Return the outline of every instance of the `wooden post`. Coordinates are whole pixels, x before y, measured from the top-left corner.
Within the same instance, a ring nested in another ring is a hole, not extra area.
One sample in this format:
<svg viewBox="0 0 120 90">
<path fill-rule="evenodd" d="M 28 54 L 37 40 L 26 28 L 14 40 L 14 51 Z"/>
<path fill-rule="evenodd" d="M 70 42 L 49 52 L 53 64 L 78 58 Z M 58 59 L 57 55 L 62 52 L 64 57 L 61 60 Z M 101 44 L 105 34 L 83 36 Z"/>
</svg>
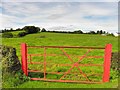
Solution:
<svg viewBox="0 0 120 90">
<path fill-rule="evenodd" d="M 22 69 L 25 75 L 28 76 L 27 67 L 27 45 L 24 43 L 22 43 L 21 46 L 21 59 L 22 65 Z"/>
<path fill-rule="evenodd" d="M 104 61 L 104 67 L 103 78 L 103 82 L 109 82 L 110 73 L 110 69 L 111 59 L 112 48 L 112 44 L 107 44 L 105 48 L 105 52 Z"/>
</svg>

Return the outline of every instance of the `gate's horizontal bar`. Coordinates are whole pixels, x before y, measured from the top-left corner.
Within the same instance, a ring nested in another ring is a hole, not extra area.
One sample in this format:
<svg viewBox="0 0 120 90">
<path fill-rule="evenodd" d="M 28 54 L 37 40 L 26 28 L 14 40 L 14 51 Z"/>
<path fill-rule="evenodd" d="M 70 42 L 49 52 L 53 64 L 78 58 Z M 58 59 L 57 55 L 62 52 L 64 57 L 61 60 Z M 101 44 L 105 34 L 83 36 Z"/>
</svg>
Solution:
<svg viewBox="0 0 120 90">
<path fill-rule="evenodd" d="M 50 65 L 50 63 L 55 65 L 58 66 L 73 66 L 75 64 L 57 64 L 49 62 L 46 62 L 47 65 Z M 103 66 L 103 64 L 78 64 L 78 66 Z M 28 64 L 44 64 L 44 62 L 28 62 Z"/>
<path fill-rule="evenodd" d="M 46 56 L 66 56 L 63 54 L 46 54 Z M 84 58 L 104 58 L 104 56 L 87 56 Z M 28 54 L 28 56 L 44 56 L 44 54 Z M 68 54 L 71 56 L 75 56 L 79 58 L 83 57 L 81 56 Z"/>
<path fill-rule="evenodd" d="M 93 84 L 99 84 L 104 82 L 99 82 L 87 81 L 79 81 L 67 80 L 55 80 L 49 79 L 37 78 L 31 78 L 31 80 L 39 80 L 44 81 L 57 82 L 71 82 L 72 84 L 72 82 L 76 83 L 80 83 Z"/>
<path fill-rule="evenodd" d="M 28 46 L 26 47 L 33 48 L 78 48 L 91 49 L 105 49 L 105 47 L 94 47 L 82 46 Z"/>
</svg>

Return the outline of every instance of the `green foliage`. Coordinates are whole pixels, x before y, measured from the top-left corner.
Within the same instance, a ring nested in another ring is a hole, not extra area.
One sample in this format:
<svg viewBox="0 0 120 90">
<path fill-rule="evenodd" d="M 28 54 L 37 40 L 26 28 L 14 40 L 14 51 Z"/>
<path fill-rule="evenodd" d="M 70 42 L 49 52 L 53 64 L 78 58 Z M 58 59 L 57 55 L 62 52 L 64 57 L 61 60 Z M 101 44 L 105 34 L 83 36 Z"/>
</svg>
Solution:
<svg viewBox="0 0 120 90">
<path fill-rule="evenodd" d="M 15 77 L 19 80 L 17 81 L 20 81 L 15 83 L 21 84 L 30 80 L 30 78 L 28 76 L 24 75 L 22 70 L 21 70 L 17 71 L 17 73 L 15 75 Z"/>
<path fill-rule="evenodd" d="M 44 28 L 42 28 L 41 32 L 46 32 L 46 29 Z"/>
<path fill-rule="evenodd" d="M 118 79 L 118 75 L 119 77 L 118 72 L 119 71 L 116 71 L 112 69 L 109 71 L 111 71 L 110 76 L 110 80 Z"/>
<path fill-rule="evenodd" d="M 2 36 L 4 38 L 12 38 L 13 36 L 13 34 L 9 32 L 5 32 L 7 33 L 3 33 Z"/>
<path fill-rule="evenodd" d="M 23 29 L 22 27 L 23 31 L 24 29 L 27 34 L 36 33 L 40 31 L 40 28 L 39 27 L 31 26 L 25 26 Z"/>
<path fill-rule="evenodd" d="M 24 32 L 19 32 L 17 36 L 20 37 L 22 37 L 26 35 L 28 33 Z"/>
<path fill-rule="evenodd" d="M 24 31 L 22 29 L 18 28 L 14 31 Z"/>
<path fill-rule="evenodd" d="M 21 70 L 20 70 L 15 73 L 10 73 L 6 72 L 2 74 L 2 87 L 5 88 L 12 88 L 13 86 L 13 88 L 24 83 L 25 82 L 29 81 L 31 79 L 29 77 L 25 76 Z"/>
<path fill-rule="evenodd" d="M 78 34 L 83 34 L 83 31 L 79 30 L 77 31 L 72 32 Z"/>
<path fill-rule="evenodd" d="M 91 32 L 87 32 L 90 34 L 96 34 L 95 31 L 89 31 Z"/>
<path fill-rule="evenodd" d="M 112 32 L 111 34 L 107 34 L 107 36 L 114 36 L 114 34 Z"/>
<path fill-rule="evenodd" d="M 15 31 L 13 32 L 17 31 L 21 31 L 23 30 L 19 28 L 15 30 L 12 29 L 14 28 L 9 28 L 11 29 L 3 29 L 1 32 L 3 33 L 8 32 L 12 32 Z"/>
<path fill-rule="evenodd" d="M 102 30 L 99 30 L 98 29 L 97 34 L 108 34 L 106 32 Z"/>
</svg>

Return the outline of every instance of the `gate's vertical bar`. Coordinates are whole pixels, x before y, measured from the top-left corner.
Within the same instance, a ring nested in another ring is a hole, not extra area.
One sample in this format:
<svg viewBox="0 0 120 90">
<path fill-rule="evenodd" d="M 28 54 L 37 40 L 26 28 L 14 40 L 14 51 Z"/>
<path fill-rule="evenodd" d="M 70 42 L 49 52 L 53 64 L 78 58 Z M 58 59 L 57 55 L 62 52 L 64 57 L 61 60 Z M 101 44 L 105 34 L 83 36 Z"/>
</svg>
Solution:
<svg viewBox="0 0 120 90">
<path fill-rule="evenodd" d="M 111 59 L 112 48 L 112 44 L 107 44 L 105 48 L 105 52 L 104 61 L 104 69 L 103 78 L 103 82 L 109 82 L 110 73 L 110 69 Z"/>
<path fill-rule="evenodd" d="M 27 45 L 24 43 L 22 43 L 21 46 L 21 59 L 22 65 L 22 69 L 25 75 L 28 76 L 27 67 Z"/>
<path fill-rule="evenodd" d="M 44 79 L 46 79 L 46 48 L 44 48 Z"/>
</svg>

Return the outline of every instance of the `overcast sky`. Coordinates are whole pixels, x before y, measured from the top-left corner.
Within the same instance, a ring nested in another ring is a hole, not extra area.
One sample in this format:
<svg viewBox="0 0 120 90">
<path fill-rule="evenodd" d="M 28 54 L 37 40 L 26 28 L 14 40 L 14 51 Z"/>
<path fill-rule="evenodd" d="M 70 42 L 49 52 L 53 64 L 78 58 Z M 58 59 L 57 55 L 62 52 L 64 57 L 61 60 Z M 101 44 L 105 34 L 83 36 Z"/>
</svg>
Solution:
<svg viewBox="0 0 120 90">
<path fill-rule="evenodd" d="M 37 2 L 38 0 L 35 0 L 36 2 L 26 2 L 28 1 L 24 2 L 14 2 L 18 0 L 11 1 L 13 2 L 8 2 L 8 0 L 6 0 L 0 4 L 0 21 L 2 24 L 0 27 L 0 29 L 5 28 L 10 28 L 8 27 L 14 28 L 23 27 L 26 25 L 33 25 L 41 27 L 47 28 L 55 26 L 63 26 L 72 25 L 79 26 L 81 30 L 102 30 L 100 29 L 105 30 L 109 32 L 117 32 L 118 30 L 118 3 L 116 2 L 107 2 L 108 0 L 104 0 L 105 2 L 72 2 L 73 0 L 70 0 L 71 2 L 49 2 L 50 0 L 46 0 L 46 2 Z M 53 1 L 57 1 L 58 0 L 51 0 Z M 20 1 L 24 1 L 26 0 L 22 0 Z M 111 0 L 109 0 L 109 1 L 113 1 Z"/>
</svg>

